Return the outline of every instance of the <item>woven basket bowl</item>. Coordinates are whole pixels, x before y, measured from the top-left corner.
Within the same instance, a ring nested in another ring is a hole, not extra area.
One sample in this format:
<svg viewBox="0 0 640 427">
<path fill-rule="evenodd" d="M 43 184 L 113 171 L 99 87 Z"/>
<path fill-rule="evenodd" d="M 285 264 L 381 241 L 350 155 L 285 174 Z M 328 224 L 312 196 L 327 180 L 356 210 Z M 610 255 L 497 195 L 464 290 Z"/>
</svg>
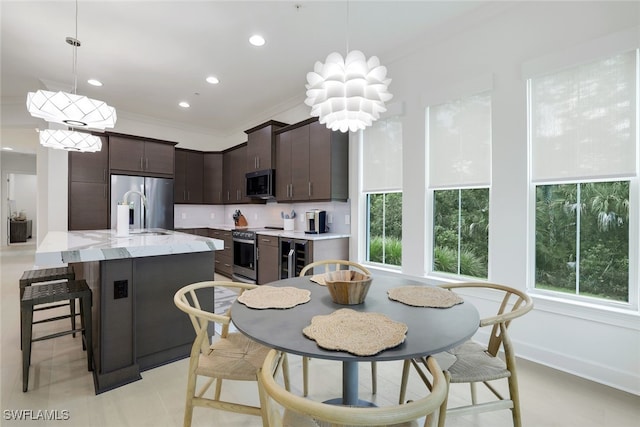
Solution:
<svg viewBox="0 0 640 427">
<path fill-rule="evenodd" d="M 338 304 L 349 305 L 354 305 L 363 303 L 367 294 L 372 281 L 371 276 L 357 271 L 349 270 L 340 270 L 332 272 L 326 273 L 325 278 L 325 282 L 333 301 Z"/>
</svg>

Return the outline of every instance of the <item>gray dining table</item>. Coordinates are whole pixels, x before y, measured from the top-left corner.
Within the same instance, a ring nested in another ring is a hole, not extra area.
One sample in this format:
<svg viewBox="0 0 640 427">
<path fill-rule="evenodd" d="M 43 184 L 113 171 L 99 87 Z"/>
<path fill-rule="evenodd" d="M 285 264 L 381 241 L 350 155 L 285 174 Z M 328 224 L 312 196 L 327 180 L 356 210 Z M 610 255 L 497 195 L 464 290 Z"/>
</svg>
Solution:
<svg viewBox="0 0 640 427">
<path fill-rule="evenodd" d="M 467 301 L 449 308 L 414 307 L 389 299 L 387 293 L 390 288 L 415 285 L 430 286 L 413 280 L 398 276 L 382 276 L 373 275 L 372 283 L 364 303 L 355 305 L 341 305 L 333 302 L 327 288 L 310 280 L 311 276 L 297 277 L 271 282 L 269 286 L 291 286 L 311 291 L 311 298 L 309 302 L 286 309 L 252 309 L 236 300 L 233 304 L 231 310 L 232 321 L 239 331 L 263 345 L 289 353 L 307 357 L 341 361 L 343 365 L 343 392 L 341 403 L 345 405 L 367 405 L 358 397 L 358 362 L 402 360 L 439 353 L 459 345 L 474 335 L 479 325 L 479 314 L 476 308 Z M 382 351 L 372 356 L 359 356 L 343 351 L 328 350 L 321 347 L 314 341 L 304 336 L 302 330 L 310 324 L 313 317 L 319 315 L 327 315 L 342 308 L 348 308 L 361 312 L 381 313 L 396 321 L 405 323 L 408 327 L 406 338 L 400 345 Z"/>
</svg>

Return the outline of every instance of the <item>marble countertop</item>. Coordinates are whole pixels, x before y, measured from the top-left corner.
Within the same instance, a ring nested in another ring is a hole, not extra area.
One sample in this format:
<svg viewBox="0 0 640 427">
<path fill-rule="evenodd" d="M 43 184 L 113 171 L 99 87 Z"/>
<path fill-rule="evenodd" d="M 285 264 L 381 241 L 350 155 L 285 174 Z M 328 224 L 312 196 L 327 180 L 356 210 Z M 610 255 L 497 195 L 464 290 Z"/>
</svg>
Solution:
<svg viewBox="0 0 640 427">
<path fill-rule="evenodd" d="M 282 229 L 273 227 L 272 228 L 266 227 L 246 227 L 247 230 L 255 231 L 256 234 L 287 238 L 314 240 L 323 240 L 345 238 L 349 238 L 350 234 L 333 233 L 311 234 L 307 234 L 303 231 L 286 231 Z M 218 225 L 212 225 L 175 228 L 178 232 L 181 229 L 203 228 L 212 229 L 217 229 L 229 231 L 238 230 L 239 228 L 233 225 L 225 224 Z"/>
<path fill-rule="evenodd" d="M 132 230 L 128 237 L 116 237 L 116 230 L 57 231 L 49 232 L 37 249 L 35 255 L 35 265 L 43 267 L 60 265 L 75 262 L 84 262 L 188 253 L 224 250 L 224 242 L 221 240 L 174 231 L 159 229 L 141 230 Z"/>
<path fill-rule="evenodd" d="M 311 234 L 307 234 L 303 231 L 295 231 L 273 230 L 256 230 L 256 234 L 272 236 L 285 238 L 289 238 L 311 240 L 324 240 L 344 238 L 348 238 L 351 236 L 348 234 L 331 233 Z"/>
</svg>

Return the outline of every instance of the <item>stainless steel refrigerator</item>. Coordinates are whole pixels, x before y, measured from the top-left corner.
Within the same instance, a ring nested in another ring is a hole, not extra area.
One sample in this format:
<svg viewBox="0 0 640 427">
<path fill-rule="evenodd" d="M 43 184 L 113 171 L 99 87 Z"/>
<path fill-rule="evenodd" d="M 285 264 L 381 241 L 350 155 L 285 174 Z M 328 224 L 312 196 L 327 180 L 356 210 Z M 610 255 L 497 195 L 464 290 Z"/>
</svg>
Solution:
<svg viewBox="0 0 640 427">
<path fill-rule="evenodd" d="M 146 209 L 143 205 L 141 198 L 138 194 L 133 193 L 128 197 L 128 201 L 133 203 L 133 213 L 130 220 L 134 229 L 151 228 L 174 229 L 174 184 L 173 179 L 120 175 L 111 175 L 111 228 L 116 228 L 117 204 L 122 202 L 126 192 L 132 190 L 138 191 L 146 196 L 147 204 Z"/>
</svg>

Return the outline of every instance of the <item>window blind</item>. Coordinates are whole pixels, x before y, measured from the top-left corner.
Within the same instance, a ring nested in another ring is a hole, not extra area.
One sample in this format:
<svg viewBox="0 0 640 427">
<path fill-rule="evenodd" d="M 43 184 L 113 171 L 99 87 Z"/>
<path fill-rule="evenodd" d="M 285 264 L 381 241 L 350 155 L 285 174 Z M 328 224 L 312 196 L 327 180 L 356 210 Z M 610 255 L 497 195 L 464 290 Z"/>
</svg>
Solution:
<svg viewBox="0 0 640 427">
<path fill-rule="evenodd" d="M 363 131 L 363 192 L 379 192 L 398 191 L 402 190 L 402 123 L 399 117 L 390 117 L 386 119 L 375 121 L 373 125 Z"/>
<path fill-rule="evenodd" d="M 528 79 L 530 127 L 531 173 L 533 182 L 572 181 L 588 178 L 628 177 L 636 175 L 637 93 L 637 49 L 597 61 Z"/>
<path fill-rule="evenodd" d="M 491 168 L 491 96 L 488 91 L 483 93 L 446 103 L 428 107 L 428 118 L 429 188 L 459 188 L 489 185 Z"/>
</svg>

